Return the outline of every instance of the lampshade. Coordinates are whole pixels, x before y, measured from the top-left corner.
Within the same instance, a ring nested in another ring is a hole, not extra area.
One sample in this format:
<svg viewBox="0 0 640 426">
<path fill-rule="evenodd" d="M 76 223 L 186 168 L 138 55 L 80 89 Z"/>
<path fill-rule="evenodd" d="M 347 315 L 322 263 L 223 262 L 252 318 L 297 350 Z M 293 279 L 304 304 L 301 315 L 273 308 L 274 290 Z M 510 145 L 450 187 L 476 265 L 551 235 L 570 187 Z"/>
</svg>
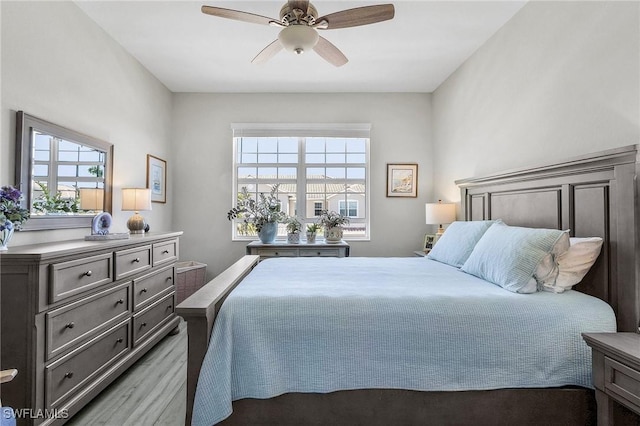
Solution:
<svg viewBox="0 0 640 426">
<path fill-rule="evenodd" d="M 146 188 L 122 188 L 122 211 L 144 211 L 152 209 L 150 189 Z"/>
<path fill-rule="evenodd" d="M 448 224 L 456 220 L 456 215 L 455 204 L 449 203 L 442 203 L 440 199 L 438 203 L 427 203 L 425 206 L 426 224 L 433 225 L 440 225 L 436 234 L 439 237 L 444 231 L 441 224 Z"/>
<path fill-rule="evenodd" d="M 79 190 L 80 206 L 80 210 L 90 210 L 99 211 L 103 210 L 104 204 L 104 189 L 100 188 L 82 188 Z"/>
<path fill-rule="evenodd" d="M 297 54 L 301 54 L 308 50 L 312 49 L 317 44 L 319 37 L 316 30 L 306 25 L 291 25 L 281 30 L 278 37 L 282 45 L 286 50 L 291 51 Z"/>
<path fill-rule="evenodd" d="M 146 188 L 122 188 L 122 211 L 135 211 L 135 214 L 128 219 L 127 224 L 130 234 L 144 234 L 146 225 L 144 218 L 138 214 L 139 211 L 152 210 L 150 189 Z"/>
</svg>

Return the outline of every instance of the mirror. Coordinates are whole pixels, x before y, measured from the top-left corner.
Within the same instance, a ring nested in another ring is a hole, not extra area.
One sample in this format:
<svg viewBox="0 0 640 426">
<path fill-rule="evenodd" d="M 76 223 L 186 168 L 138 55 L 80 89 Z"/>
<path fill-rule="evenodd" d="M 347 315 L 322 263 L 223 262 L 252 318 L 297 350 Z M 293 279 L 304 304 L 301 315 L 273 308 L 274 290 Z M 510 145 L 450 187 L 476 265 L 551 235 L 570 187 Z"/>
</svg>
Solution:
<svg viewBox="0 0 640 426">
<path fill-rule="evenodd" d="M 40 119 L 19 111 L 16 117 L 16 185 L 23 193 L 23 206 L 31 211 L 31 217 L 23 226 L 23 230 L 36 230 L 89 227 L 94 216 L 103 211 L 111 212 L 112 192 L 112 171 L 113 145 L 108 143 Z"/>
</svg>

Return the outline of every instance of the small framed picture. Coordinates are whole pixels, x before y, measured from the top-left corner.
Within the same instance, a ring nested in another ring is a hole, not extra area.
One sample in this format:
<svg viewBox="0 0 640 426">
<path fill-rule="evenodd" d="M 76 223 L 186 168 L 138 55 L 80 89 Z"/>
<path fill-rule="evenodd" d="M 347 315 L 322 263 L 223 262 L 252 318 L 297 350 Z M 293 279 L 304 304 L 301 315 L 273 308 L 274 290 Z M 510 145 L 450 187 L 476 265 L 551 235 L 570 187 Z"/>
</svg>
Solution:
<svg viewBox="0 0 640 426">
<path fill-rule="evenodd" d="M 436 235 L 432 234 L 426 234 L 424 238 L 423 251 L 426 253 L 430 252 L 434 245 L 437 239 Z"/>
<path fill-rule="evenodd" d="M 167 162 L 157 157 L 151 155 L 147 155 L 147 186 L 151 191 L 151 201 L 153 202 L 166 203 L 166 196 Z"/>
<path fill-rule="evenodd" d="M 417 183 L 418 165 L 414 163 L 410 164 L 387 164 L 387 197 L 417 197 Z"/>
</svg>

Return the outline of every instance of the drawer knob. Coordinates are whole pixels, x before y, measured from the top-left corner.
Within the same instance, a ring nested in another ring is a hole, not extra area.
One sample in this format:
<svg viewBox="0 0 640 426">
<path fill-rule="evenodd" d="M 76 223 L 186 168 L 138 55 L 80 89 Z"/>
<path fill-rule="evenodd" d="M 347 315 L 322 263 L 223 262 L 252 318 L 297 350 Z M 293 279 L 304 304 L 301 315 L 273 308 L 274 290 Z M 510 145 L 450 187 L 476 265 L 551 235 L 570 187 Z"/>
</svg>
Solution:
<svg viewBox="0 0 640 426">
<path fill-rule="evenodd" d="M 171 309 L 174 307 L 172 305 L 168 305 L 167 308 L 167 309 Z"/>
<path fill-rule="evenodd" d="M 172 279 L 171 275 L 170 277 L 169 275 L 166 279 L 167 281 L 171 281 Z"/>
<path fill-rule="evenodd" d="M 164 254 L 169 254 L 169 250 L 165 250 L 161 253 Z"/>
<path fill-rule="evenodd" d="M 74 322 L 69 322 L 71 323 L 67 323 L 65 326 L 65 328 L 71 329 L 74 328 L 75 325 Z"/>
<path fill-rule="evenodd" d="M 124 302 L 124 301 L 123 299 L 119 299 L 116 303 L 116 305 L 121 304 L 125 303 Z"/>
<path fill-rule="evenodd" d="M 142 288 L 144 289 L 141 289 L 140 293 L 143 294 L 141 293 L 146 293 L 148 291 L 147 288 Z"/>
<path fill-rule="evenodd" d="M 123 338 L 118 338 L 116 341 L 117 345 L 118 344 L 123 342 Z"/>
<path fill-rule="evenodd" d="M 88 271 L 86 271 L 83 275 L 88 277 L 92 276 L 92 271 L 90 270 Z"/>
<path fill-rule="evenodd" d="M 136 258 L 131 262 L 135 263 L 139 263 L 140 262 L 140 258 Z"/>
<path fill-rule="evenodd" d="M 64 378 L 72 378 L 73 376 L 73 372 L 67 372 L 64 374 Z"/>
<path fill-rule="evenodd" d="M 275 252 L 275 255 L 277 256 L 280 254 L 277 252 Z"/>
<path fill-rule="evenodd" d="M 142 324 L 141 322 L 140 328 L 145 327 L 148 325 L 146 324 L 148 323 L 144 322 Z"/>
<path fill-rule="evenodd" d="M 317 256 L 321 256 L 321 252 L 318 251 L 317 254 Z"/>
</svg>

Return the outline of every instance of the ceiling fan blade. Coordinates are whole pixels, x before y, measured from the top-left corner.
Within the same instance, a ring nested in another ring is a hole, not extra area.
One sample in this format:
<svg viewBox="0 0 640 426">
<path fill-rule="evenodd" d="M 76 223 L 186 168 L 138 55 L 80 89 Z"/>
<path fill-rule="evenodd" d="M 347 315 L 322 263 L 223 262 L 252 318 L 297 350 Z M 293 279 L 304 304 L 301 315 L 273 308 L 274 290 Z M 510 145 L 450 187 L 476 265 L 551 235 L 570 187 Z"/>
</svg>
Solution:
<svg viewBox="0 0 640 426">
<path fill-rule="evenodd" d="M 386 4 L 382 5 L 375 5 L 355 8 L 329 14 L 316 19 L 317 23 L 327 22 L 327 26 L 319 25 L 316 27 L 319 29 L 336 29 L 352 27 L 370 24 L 392 19 L 394 17 L 395 11 L 393 4 Z"/>
<path fill-rule="evenodd" d="M 339 67 L 347 63 L 349 61 L 344 54 L 334 45 L 326 39 L 320 36 L 318 41 L 314 48 L 313 48 L 315 52 L 324 59 L 335 66 Z"/>
<path fill-rule="evenodd" d="M 230 19 L 246 22 L 267 25 L 274 23 L 279 23 L 279 20 L 263 16 L 245 12 L 229 9 L 222 8 L 203 5 L 201 8 L 202 13 L 214 16 Z"/>
<path fill-rule="evenodd" d="M 290 10 L 293 11 L 294 9 L 298 9 L 302 10 L 305 14 L 308 12 L 309 2 L 308 0 L 289 0 L 288 3 Z"/>
<path fill-rule="evenodd" d="M 283 47 L 279 40 L 277 39 L 271 43 L 262 50 L 251 62 L 255 64 L 260 64 L 264 63 L 270 59 L 278 53 Z"/>
</svg>

